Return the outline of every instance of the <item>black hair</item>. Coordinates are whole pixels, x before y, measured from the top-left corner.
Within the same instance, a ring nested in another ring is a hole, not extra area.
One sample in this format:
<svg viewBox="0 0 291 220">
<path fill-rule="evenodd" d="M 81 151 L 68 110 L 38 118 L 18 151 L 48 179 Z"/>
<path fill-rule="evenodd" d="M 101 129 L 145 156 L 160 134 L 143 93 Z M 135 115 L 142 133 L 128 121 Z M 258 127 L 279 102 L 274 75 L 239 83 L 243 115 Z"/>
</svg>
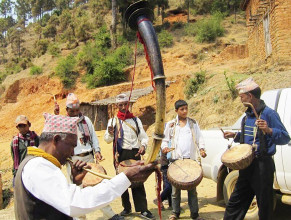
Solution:
<svg viewBox="0 0 291 220">
<path fill-rule="evenodd" d="M 179 100 L 175 102 L 175 108 L 177 111 L 180 107 L 184 106 L 188 106 L 187 102 L 183 100 Z"/>
<path fill-rule="evenodd" d="M 251 93 L 255 98 L 260 99 L 261 93 L 261 91 L 260 87 L 258 87 L 253 90 L 248 92 Z"/>
</svg>

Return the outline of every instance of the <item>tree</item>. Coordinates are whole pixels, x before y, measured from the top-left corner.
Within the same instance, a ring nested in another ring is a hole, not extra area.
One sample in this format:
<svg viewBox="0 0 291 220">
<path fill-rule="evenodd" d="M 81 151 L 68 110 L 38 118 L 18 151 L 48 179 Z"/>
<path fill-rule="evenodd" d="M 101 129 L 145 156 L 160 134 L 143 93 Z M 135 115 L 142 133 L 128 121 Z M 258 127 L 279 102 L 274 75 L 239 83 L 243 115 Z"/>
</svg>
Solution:
<svg viewBox="0 0 291 220">
<path fill-rule="evenodd" d="M 5 55 L 8 53 L 6 48 L 7 44 L 6 38 L 1 34 L 0 35 L 0 52 L 2 55 L 2 61 L 1 59 L 0 64 L 2 64 L 6 62 Z"/>
<path fill-rule="evenodd" d="M 169 5 L 168 0 L 157 0 L 158 9 L 159 8 L 161 8 L 162 24 L 163 23 L 165 15 L 165 12 L 164 12 L 167 7 L 168 9 Z"/>
<path fill-rule="evenodd" d="M 31 17 L 31 6 L 28 1 L 29 0 L 16 0 L 15 7 L 16 12 L 18 21 L 22 20 L 24 24 L 24 28 L 27 20 L 28 21 Z"/>
<path fill-rule="evenodd" d="M 12 0 L 2 0 L 0 4 L 0 10 L 1 14 L 5 17 L 3 18 L 7 18 L 7 15 L 11 13 L 12 8 L 13 4 L 11 1 Z"/>
<path fill-rule="evenodd" d="M 112 45 L 115 50 L 117 46 L 116 34 L 117 18 L 117 4 L 116 0 L 112 0 L 112 22 L 111 29 L 112 41 Z"/>
<path fill-rule="evenodd" d="M 19 25 L 16 26 L 9 29 L 9 37 L 13 53 L 18 56 L 18 60 L 20 58 L 22 51 L 23 53 L 24 48 L 22 48 L 22 43 L 25 41 L 23 40 L 24 28 Z"/>
</svg>

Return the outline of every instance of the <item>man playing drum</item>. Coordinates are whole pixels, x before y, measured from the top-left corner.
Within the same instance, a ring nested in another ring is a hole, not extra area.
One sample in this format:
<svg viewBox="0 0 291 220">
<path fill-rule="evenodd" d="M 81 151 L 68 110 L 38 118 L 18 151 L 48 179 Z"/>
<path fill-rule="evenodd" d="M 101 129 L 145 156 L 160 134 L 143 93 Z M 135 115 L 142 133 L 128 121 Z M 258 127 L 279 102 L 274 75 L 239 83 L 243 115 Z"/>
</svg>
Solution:
<svg viewBox="0 0 291 220">
<path fill-rule="evenodd" d="M 69 117 L 79 117 L 78 126 L 78 136 L 77 145 L 74 150 L 74 156 L 72 156 L 72 161 L 79 160 L 89 163 L 90 162 L 94 162 L 94 155 L 96 159 L 96 163 L 102 159 L 101 151 L 99 146 L 99 142 L 96 135 L 94 127 L 90 119 L 82 114 L 80 111 L 80 103 L 78 97 L 73 93 L 69 93 L 67 97 L 66 104 L 66 112 Z M 125 218 L 116 215 L 109 205 L 102 208 L 101 210 L 106 218 L 112 220 L 121 220 Z M 69 163 L 67 163 L 67 172 L 72 182 L 71 172 L 71 168 Z M 57 116 L 59 113 L 59 107 L 57 103 L 55 106 L 54 112 Z M 83 216 L 78 219 L 85 219 L 85 216 Z"/>
<path fill-rule="evenodd" d="M 117 168 L 116 162 L 119 163 L 123 161 L 131 159 L 136 160 L 140 160 L 145 151 L 148 142 L 148 138 L 143 128 L 142 123 L 139 118 L 135 117 L 133 114 L 128 111 L 129 97 L 125 94 L 119 94 L 116 98 L 116 104 L 118 109 L 117 118 L 115 117 L 109 120 L 106 131 L 104 136 L 104 140 L 108 143 L 113 142 L 113 146 L 115 163 L 115 168 Z M 132 187 L 132 194 L 135 208 L 136 212 L 141 212 L 141 217 L 149 219 L 154 219 L 154 217 L 147 207 L 147 202 L 145 189 L 143 183 L 135 187 Z M 129 215 L 132 211 L 129 196 L 128 189 L 122 196 L 122 204 L 124 209 L 119 215 L 125 216 Z"/>
<path fill-rule="evenodd" d="M 171 142 L 171 148 L 173 148 L 171 160 L 183 159 L 189 159 L 196 160 L 198 157 L 197 152 L 203 157 L 207 157 L 204 148 L 204 140 L 197 122 L 193 119 L 187 117 L 188 111 L 188 104 L 183 100 L 179 100 L 175 102 L 175 110 L 178 116 L 173 120 L 167 123 L 164 133 L 165 137 L 164 138 L 161 146 L 163 153 L 167 153 L 171 151 L 168 146 L 170 140 Z M 193 190 L 188 190 L 188 204 L 190 209 L 191 215 L 191 219 L 201 219 L 198 213 L 199 209 L 196 189 L 195 186 Z M 172 199 L 173 215 L 170 216 L 169 219 L 174 220 L 178 219 L 180 214 L 181 190 L 172 185 Z"/>
<path fill-rule="evenodd" d="M 40 143 L 39 148 L 32 147 L 28 147 L 27 155 L 20 165 L 15 180 L 15 188 L 14 192 L 15 204 L 15 213 L 16 219 L 49 219 L 53 220 L 62 219 L 74 219 L 71 217 L 77 217 L 93 211 L 105 206 L 117 198 L 131 185 L 131 181 L 142 178 L 147 178 L 152 172 L 155 166 L 153 163 L 145 166 L 138 165 L 130 168 L 109 180 L 104 180 L 94 187 L 81 188 L 77 185 L 81 184 L 86 172 L 82 169 L 85 167 L 89 168 L 86 163 L 78 160 L 72 164 L 72 175 L 74 184 L 69 184 L 61 170 L 61 166 L 67 162 L 67 158 L 74 155 L 74 149 L 77 144 L 77 117 L 71 117 L 52 115 L 45 113 L 45 125 L 42 133 L 40 136 Z"/>
<path fill-rule="evenodd" d="M 230 132 L 224 132 L 224 138 L 234 138 L 234 141 L 243 144 L 255 144 L 256 148 L 255 153 L 255 157 L 251 164 L 246 168 L 239 171 L 239 176 L 233 192 L 231 195 L 225 211 L 224 218 L 226 220 L 243 220 L 248 209 L 255 195 L 256 196 L 259 212 L 259 219 L 264 220 L 273 219 L 273 183 L 275 166 L 272 157 L 276 151 L 276 144 L 282 145 L 287 144 L 290 140 L 288 133 L 283 125 L 277 112 L 265 105 L 264 101 L 260 99 L 261 91 L 260 87 L 256 84 L 252 78 L 248 78 L 240 83 L 236 86 L 242 103 L 248 108 L 246 111 L 246 116 L 242 119 L 241 128 L 241 132 L 236 133 Z M 250 107 L 248 103 L 252 104 L 256 112 Z M 258 115 L 258 119 L 256 118 L 256 114 Z"/>
</svg>

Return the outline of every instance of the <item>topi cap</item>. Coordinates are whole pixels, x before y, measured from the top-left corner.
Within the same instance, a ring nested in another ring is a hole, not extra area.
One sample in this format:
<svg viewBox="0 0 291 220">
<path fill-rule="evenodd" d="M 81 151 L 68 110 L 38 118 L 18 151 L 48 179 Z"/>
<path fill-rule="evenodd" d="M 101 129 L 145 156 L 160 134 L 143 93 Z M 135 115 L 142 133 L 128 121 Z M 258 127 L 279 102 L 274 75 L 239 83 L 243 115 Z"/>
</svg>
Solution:
<svg viewBox="0 0 291 220">
<path fill-rule="evenodd" d="M 259 85 L 254 81 L 252 77 L 249 78 L 244 80 L 238 84 L 236 86 L 237 91 L 238 89 L 239 94 L 241 94 L 249 92 L 259 87 Z"/>
<path fill-rule="evenodd" d="M 44 124 L 43 132 L 51 132 L 58 133 L 56 132 L 65 133 L 76 134 L 77 136 L 77 123 L 79 119 L 78 117 L 73 117 L 57 115 L 52 115 L 48 113 L 44 113 L 43 115 L 45 119 L 45 126 Z"/>
<path fill-rule="evenodd" d="M 129 101 L 129 97 L 125 94 L 121 94 L 117 95 L 116 99 L 116 103 L 128 102 Z"/>
<path fill-rule="evenodd" d="M 21 115 L 17 116 L 17 117 L 15 121 L 16 126 L 18 126 L 20 124 L 26 124 L 26 125 L 30 124 L 29 119 L 24 115 Z"/>
<path fill-rule="evenodd" d="M 79 100 L 78 100 L 77 96 L 73 93 L 69 93 L 67 97 L 66 103 L 66 107 L 71 108 L 79 108 L 80 106 Z"/>
</svg>

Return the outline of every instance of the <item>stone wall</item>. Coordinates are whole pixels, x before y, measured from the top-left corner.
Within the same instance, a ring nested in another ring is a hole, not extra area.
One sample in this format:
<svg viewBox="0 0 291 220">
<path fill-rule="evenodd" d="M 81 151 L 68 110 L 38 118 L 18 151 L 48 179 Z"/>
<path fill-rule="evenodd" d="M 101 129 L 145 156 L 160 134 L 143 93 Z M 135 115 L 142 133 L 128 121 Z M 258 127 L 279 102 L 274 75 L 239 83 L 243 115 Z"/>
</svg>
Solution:
<svg viewBox="0 0 291 220">
<path fill-rule="evenodd" d="M 246 23 L 248 27 L 248 42 L 250 61 L 259 65 L 266 63 L 270 63 L 273 64 L 277 63 L 286 64 L 291 61 L 291 4 L 291 0 L 250 0 L 247 5 L 245 9 L 246 13 Z M 269 26 L 271 43 L 272 48 L 272 52 L 268 57 L 266 53 L 265 42 L 265 37 L 263 25 L 263 17 L 269 14 L 270 24 Z"/>
</svg>

